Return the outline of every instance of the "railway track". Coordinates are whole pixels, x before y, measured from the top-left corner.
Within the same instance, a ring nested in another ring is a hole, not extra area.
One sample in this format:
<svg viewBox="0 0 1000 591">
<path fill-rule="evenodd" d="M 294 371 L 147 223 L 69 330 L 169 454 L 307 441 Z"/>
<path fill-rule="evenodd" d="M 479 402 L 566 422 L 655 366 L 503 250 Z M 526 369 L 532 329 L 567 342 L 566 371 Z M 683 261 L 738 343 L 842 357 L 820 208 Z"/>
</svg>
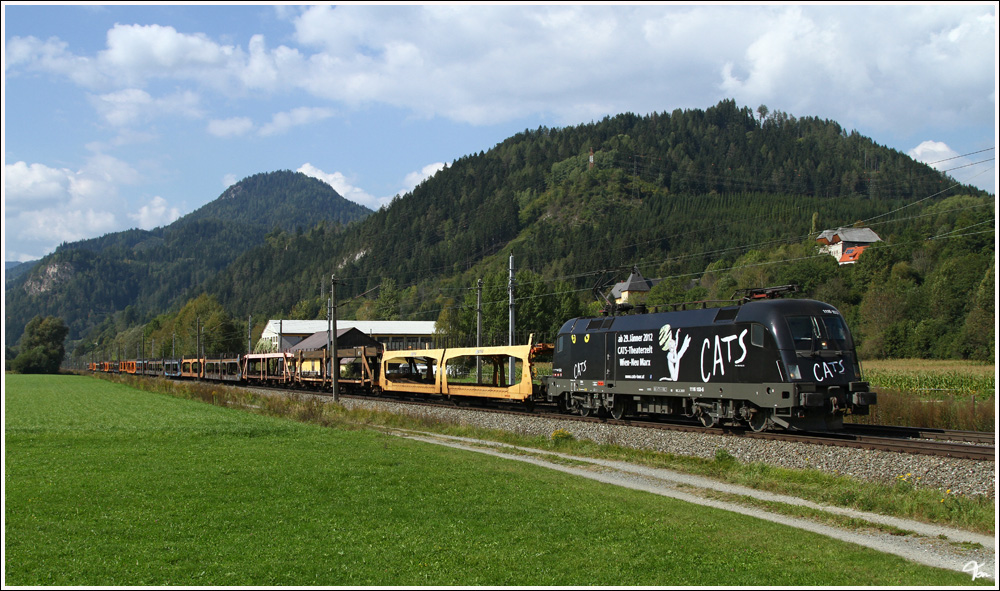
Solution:
<svg viewBox="0 0 1000 591">
<path fill-rule="evenodd" d="M 854 435 L 919 439 L 928 439 L 945 441 L 964 442 L 985 445 L 995 445 L 995 433 L 989 432 L 950 430 L 946 429 L 920 428 L 897 426 L 864 425 L 846 423 L 844 427 L 846 432 Z"/>
<path fill-rule="evenodd" d="M 615 420 L 610 418 L 574 416 L 547 410 L 543 404 L 533 413 L 523 409 L 490 407 L 475 405 L 458 405 L 453 402 L 400 399 L 392 396 L 384 396 L 376 399 L 416 405 L 425 405 L 500 413 L 513 413 L 557 420 L 597 423 L 752 438 L 767 440 L 798 442 L 836 447 L 844 447 L 984 461 L 996 461 L 994 433 L 865 425 L 845 425 L 845 432 L 831 433 L 754 432 L 741 427 L 706 428 L 694 421 L 656 421 L 636 419 Z M 371 396 L 350 396 L 362 400 L 372 400 Z"/>
<path fill-rule="evenodd" d="M 886 451 L 982 461 L 996 461 L 996 455 L 993 434 L 988 433 L 953 431 L 949 432 L 966 438 L 943 441 L 938 438 L 918 438 L 924 430 L 893 427 L 882 428 L 871 425 L 865 432 L 811 433 L 783 432 L 754 432 L 742 427 L 725 427 L 721 429 L 723 434 L 757 439 L 806 443 L 817 445 Z M 615 421 L 608 418 L 608 424 L 620 424 L 652 428 L 719 434 L 719 428 L 707 428 L 693 424 L 669 424 L 630 420 Z M 942 435 L 946 430 L 929 430 L 935 435 Z M 590 419 L 598 422 L 603 419 Z"/>
<path fill-rule="evenodd" d="M 887 451 L 982 461 L 996 461 L 995 445 L 980 445 L 950 441 L 915 439 L 907 437 L 879 436 L 855 434 L 849 433 L 801 435 L 795 434 L 783 434 L 782 440 L 833 446 Z M 745 433 L 746 437 L 761 437 L 768 438 L 766 433 Z"/>
</svg>

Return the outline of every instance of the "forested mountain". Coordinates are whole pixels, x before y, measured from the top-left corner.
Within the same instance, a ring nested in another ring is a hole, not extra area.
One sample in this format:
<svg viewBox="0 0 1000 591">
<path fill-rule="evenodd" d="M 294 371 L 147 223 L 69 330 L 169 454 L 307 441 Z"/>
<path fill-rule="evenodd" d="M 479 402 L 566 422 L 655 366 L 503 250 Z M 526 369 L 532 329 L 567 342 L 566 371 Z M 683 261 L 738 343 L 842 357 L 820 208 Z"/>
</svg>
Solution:
<svg viewBox="0 0 1000 591">
<path fill-rule="evenodd" d="M 841 306 L 872 355 L 973 355 L 958 334 L 973 305 L 971 295 L 938 318 L 929 292 L 948 282 L 937 275 L 945 268 L 966 273 L 957 283 L 970 295 L 992 276 L 993 234 L 977 233 L 994 214 L 992 198 L 830 121 L 748 109 L 726 100 L 713 108 L 638 116 L 626 114 L 571 128 L 526 130 L 486 151 L 466 156 L 341 235 L 319 228 L 304 233 L 275 235 L 268 245 L 247 253 L 205 286 L 234 315 L 321 317 L 331 273 L 339 277 L 338 299 L 346 299 L 393 279 L 402 319 L 439 319 L 439 328 L 457 332 L 472 330 L 472 286 L 485 278 L 497 331 L 505 335 L 507 255 L 513 251 L 519 276 L 519 308 L 539 308 L 533 313 L 518 313 L 526 330 L 548 331 L 593 300 L 589 292 L 605 269 L 609 284 L 625 278 L 634 264 L 648 277 L 666 279 L 651 297 L 653 302 L 730 297 L 734 289 L 780 283 L 805 283 L 804 297 L 821 294 Z M 863 261 L 870 264 L 839 267 L 831 255 L 817 256 L 814 239 L 820 230 L 858 224 L 873 227 L 885 240 Z M 895 320 L 874 322 L 861 314 L 871 288 L 883 289 L 893 270 L 907 273 L 907 294 Z M 371 313 L 370 299 L 347 302 L 341 317 Z M 916 341 L 900 344 L 902 336 L 884 337 L 886 333 L 923 333 Z M 948 195 L 969 195 L 953 209 L 941 206 Z"/>
<path fill-rule="evenodd" d="M 129 314 L 106 315 L 100 330 L 89 335 L 76 354 L 86 355 L 93 340 L 105 345 L 130 326 L 137 340 L 164 342 L 168 334 L 196 334 L 191 318 L 228 315 L 234 322 L 217 321 L 223 333 L 243 333 L 246 316 L 252 315 L 258 328 L 268 317 L 323 318 L 332 274 L 336 274 L 340 317 L 438 320 L 438 330 L 454 335 L 474 331 L 475 281 L 482 278 L 486 333 L 506 334 L 508 255 L 515 258 L 518 330 L 548 335 L 569 316 L 599 311 L 591 291 L 598 285 L 606 292 L 634 267 L 659 282 L 646 298 L 649 304 L 728 298 L 739 288 L 795 283 L 803 286 L 797 297 L 816 297 L 841 308 L 866 355 L 993 358 L 994 208 L 993 198 L 831 121 L 739 107 L 731 100 L 712 107 L 639 116 L 627 113 L 571 128 L 526 130 L 485 151 L 465 156 L 362 221 L 343 228 L 328 223 L 270 232 L 265 241 L 188 283 L 199 287 L 184 295 L 185 312 L 151 317 L 149 311 L 167 308 L 144 293 L 118 303 L 133 303 Z M 817 253 L 815 239 L 822 230 L 854 225 L 873 228 L 884 240 L 869 248 L 855 265 L 839 266 L 833 256 Z M 147 242 L 134 237 L 132 249 Z"/>
<path fill-rule="evenodd" d="M 20 337 L 26 323 L 36 315 L 62 316 L 70 330 L 70 339 L 77 339 L 110 317 L 127 309 L 133 322 L 165 311 L 200 293 L 199 286 L 225 268 L 243 252 L 265 243 L 269 232 L 291 232 L 325 223 L 332 233 L 369 214 L 370 210 L 343 198 L 327 184 L 297 172 L 283 171 L 257 174 L 232 185 L 214 201 L 164 227 L 151 230 L 133 229 L 60 246 L 54 253 L 42 259 L 29 272 L 8 282 L 5 289 L 7 343 L 14 344 Z"/>
<path fill-rule="evenodd" d="M 8 282 L 31 270 L 38 261 L 20 262 L 9 261 L 5 263 L 5 282 Z"/>
<path fill-rule="evenodd" d="M 311 228 L 320 223 L 330 223 L 344 225 L 362 219 L 372 212 L 367 208 L 345 199 L 326 183 L 298 172 L 281 171 L 253 175 L 231 186 L 215 200 L 203 207 L 177 220 L 170 226 L 178 228 L 213 220 L 227 220 L 244 226 L 259 228 L 266 232 L 276 229 L 291 231 Z"/>
</svg>

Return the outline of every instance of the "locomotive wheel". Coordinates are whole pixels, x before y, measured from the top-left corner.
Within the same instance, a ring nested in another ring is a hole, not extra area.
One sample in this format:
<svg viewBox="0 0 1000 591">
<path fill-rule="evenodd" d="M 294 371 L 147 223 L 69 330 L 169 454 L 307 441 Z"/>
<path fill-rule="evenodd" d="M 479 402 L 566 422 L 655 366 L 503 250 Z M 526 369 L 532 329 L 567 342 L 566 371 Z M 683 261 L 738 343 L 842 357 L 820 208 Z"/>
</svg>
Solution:
<svg viewBox="0 0 1000 591">
<path fill-rule="evenodd" d="M 760 432 L 765 430 L 770 424 L 770 412 L 762 409 L 756 409 L 756 412 L 753 412 L 748 422 L 750 429 L 755 432 Z"/>
</svg>

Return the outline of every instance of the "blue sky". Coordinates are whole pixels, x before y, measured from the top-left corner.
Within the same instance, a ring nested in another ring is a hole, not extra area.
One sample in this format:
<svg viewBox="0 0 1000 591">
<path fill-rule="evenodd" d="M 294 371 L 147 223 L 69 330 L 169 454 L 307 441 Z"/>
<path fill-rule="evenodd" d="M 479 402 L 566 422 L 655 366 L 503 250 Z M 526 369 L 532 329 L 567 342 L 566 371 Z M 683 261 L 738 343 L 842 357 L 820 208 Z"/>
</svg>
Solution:
<svg viewBox="0 0 1000 591">
<path fill-rule="evenodd" d="M 762 104 L 791 115 L 824 117 L 931 164 L 962 181 L 996 193 L 997 5 L 990 2 L 904 5 L 746 5 L 696 4 L 576 5 L 264 5 L 4 5 L 3 172 L 4 260 L 34 260 L 52 251 L 58 244 L 134 227 L 150 229 L 168 223 L 218 197 L 229 184 L 261 171 L 298 170 L 326 181 L 346 197 L 375 209 L 456 159 L 491 147 L 523 129 L 575 125 L 623 112 L 638 114 L 709 107 L 726 98 L 753 109 Z"/>
</svg>

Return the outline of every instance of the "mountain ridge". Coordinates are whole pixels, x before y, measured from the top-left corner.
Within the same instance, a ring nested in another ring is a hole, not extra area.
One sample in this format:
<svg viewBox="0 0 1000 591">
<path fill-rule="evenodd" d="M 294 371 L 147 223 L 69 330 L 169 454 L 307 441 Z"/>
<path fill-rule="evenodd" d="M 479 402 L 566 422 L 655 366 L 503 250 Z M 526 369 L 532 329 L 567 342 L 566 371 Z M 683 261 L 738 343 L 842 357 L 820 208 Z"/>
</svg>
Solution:
<svg viewBox="0 0 1000 591">
<path fill-rule="evenodd" d="M 36 314 L 61 315 L 70 327 L 70 339 L 76 339 L 101 322 L 103 318 L 133 306 L 140 315 L 159 313 L 182 301 L 185 295 L 226 266 L 241 253 L 265 242 L 268 232 L 292 231 L 325 223 L 340 229 L 369 215 L 372 211 L 345 199 L 326 183 L 298 172 L 284 170 L 252 175 L 227 188 L 220 196 L 170 224 L 149 230 L 135 228 L 62 245 L 22 274 L 11 278 L 4 287 L 7 310 L 6 339 L 11 344 L 19 338 L 24 325 Z"/>
</svg>

